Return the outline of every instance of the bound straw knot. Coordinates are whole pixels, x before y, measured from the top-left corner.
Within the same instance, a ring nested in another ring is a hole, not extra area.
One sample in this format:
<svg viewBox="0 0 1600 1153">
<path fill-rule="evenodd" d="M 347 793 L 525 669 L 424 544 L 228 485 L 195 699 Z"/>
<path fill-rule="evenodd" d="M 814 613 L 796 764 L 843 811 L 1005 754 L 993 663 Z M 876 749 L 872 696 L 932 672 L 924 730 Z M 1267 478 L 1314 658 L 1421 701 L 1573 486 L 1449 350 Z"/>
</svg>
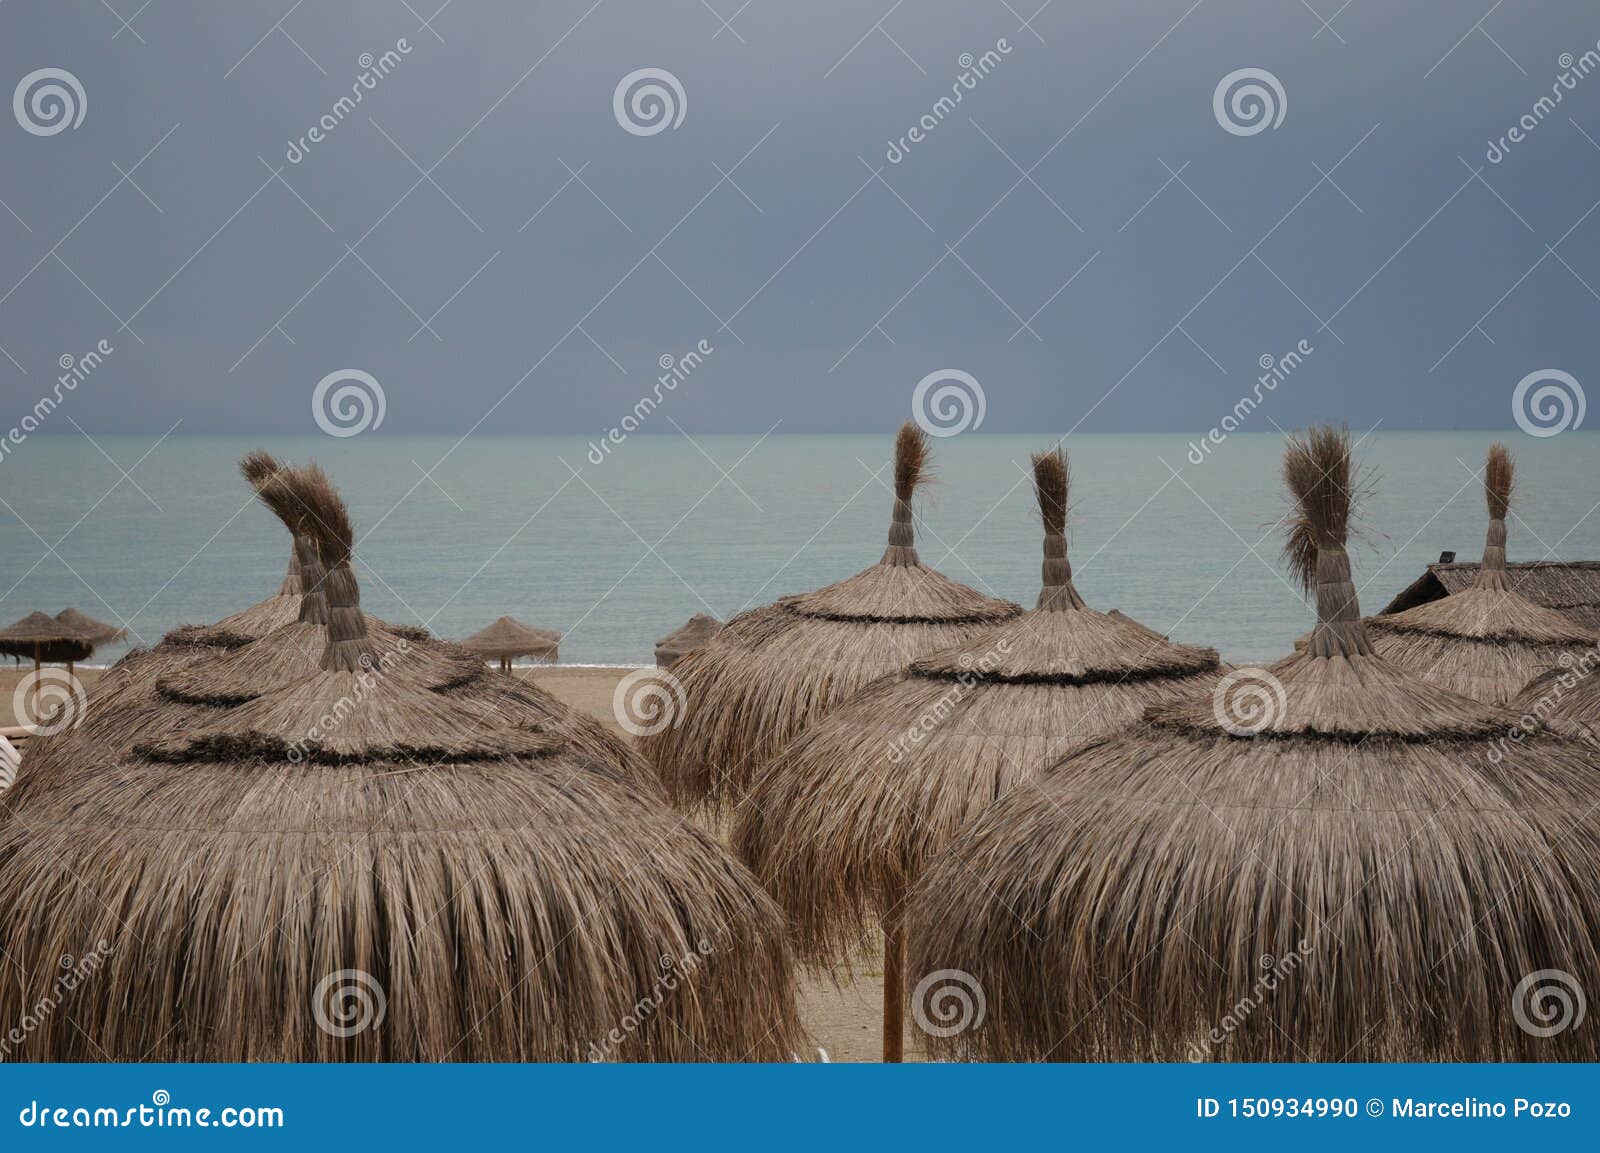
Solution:
<svg viewBox="0 0 1600 1153">
<path fill-rule="evenodd" d="M 1072 571 L 1067 556 L 1065 530 L 1070 470 L 1064 450 L 1058 446 L 1055 450 L 1032 455 L 1036 497 L 1044 528 L 1041 590 L 1036 606 L 1037 611 L 1056 611 L 1083 608 L 1084 603 L 1072 584 Z"/>
<path fill-rule="evenodd" d="M 1361 616 L 1345 545 L 1357 489 L 1352 473 L 1350 440 L 1347 429 L 1322 426 L 1289 438 L 1282 473 L 1295 503 L 1285 550 L 1290 566 L 1308 592 L 1314 592 L 1318 619 L 1306 652 L 1317 657 L 1369 655 L 1374 651 Z"/>
<path fill-rule="evenodd" d="M 928 450 L 926 435 L 913 422 L 906 422 L 897 435 L 894 464 L 895 478 L 895 498 L 888 536 L 888 545 L 880 564 L 907 567 L 918 567 L 921 563 L 915 548 L 913 515 L 911 503 L 913 492 L 930 479 L 926 469 Z"/>
<path fill-rule="evenodd" d="M 1486 540 L 1476 587 L 1508 592 L 1506 545 L 1507 541 L 1506 519 L 1514 490 L 1514 462 L 1504 444 L 1496 443 L 1489 448 L 1485 471 L 1485 487 L 1489 518 Z"/>
</svg>

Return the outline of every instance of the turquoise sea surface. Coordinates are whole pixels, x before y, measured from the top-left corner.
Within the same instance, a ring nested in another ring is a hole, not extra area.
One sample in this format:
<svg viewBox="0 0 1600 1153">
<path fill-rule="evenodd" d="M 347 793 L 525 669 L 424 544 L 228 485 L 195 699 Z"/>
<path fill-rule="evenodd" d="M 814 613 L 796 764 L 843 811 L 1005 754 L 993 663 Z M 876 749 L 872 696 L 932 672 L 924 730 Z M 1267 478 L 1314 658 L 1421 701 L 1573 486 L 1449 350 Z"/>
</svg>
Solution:
<svg viewBox="0 0 1600 1153">
<path fill-rule="evenodd" d="M 233 463 L 245 449 L 263 447 L 295 462 L 318 460 L 339 484 L 354 517 L 363 601 L 369 612 L 459 638 L 503 614 L 564 632 L 562 663 L 648 664 L 654 641 L 697 611 L 721 617 L 847 576 L 879 558 L 889 522 L 891 436 L 636 435 L 602 453 L 582 437 L 400 437 L 371 432 L 355 438 L 285 437 L 35 435 L 0 459 L 0 618 L 72 606 L 130 629 L 130 644 L 152 644 L 177 623 L 213 621 L 275 591 L 289 553 L 286 532 L 249 494 Z M 1267 661 L 1285 653 L 1313 615 L 1279 559 L 1286 500 L 1278 476 L 1280 436 L 1236 434 L 1203 453 L 1183 435 L 1073 435 L 1069 553 L 1080 591 L 1094 608 L 1117 608 L 1178 639 L 1216 646 L 1231 661 Z M 1491 433 L 1386 433 L 1364 435 L 1357 454 L 1375 475 L 1352 558 L 1363 609 L 1376 612 L 1445 548 L 1476 560 L 1486 529 L 1480 472 Z M 1033 436 L 966 434 L 932 441 L 936 484 L 917 500 L 919 550 L 924 561 L 983 591 L 1031 605 L 1038 591 L 1041 542 L 1027 462 L 1055 433 Z M 1511 560 L 1600 558 L 1600 434 L 1572 430 L 1548 439 L 1502 433 L 1517 458 L 1520 495 L 1509 528 Z M 116 659 L 121 644 L 97 653 L 92 664 Z"/>
</svg>

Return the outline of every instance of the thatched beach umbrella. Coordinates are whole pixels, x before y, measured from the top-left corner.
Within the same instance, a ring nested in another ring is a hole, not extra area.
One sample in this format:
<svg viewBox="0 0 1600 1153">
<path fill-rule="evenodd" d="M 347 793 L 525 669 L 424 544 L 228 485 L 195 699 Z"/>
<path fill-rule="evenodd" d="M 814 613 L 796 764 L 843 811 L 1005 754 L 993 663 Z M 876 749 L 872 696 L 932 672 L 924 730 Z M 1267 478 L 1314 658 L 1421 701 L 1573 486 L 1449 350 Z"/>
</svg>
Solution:
<svg viewBox="0 0 1600 1153">
<path fill-rule="evenodd" d="M 56 620 L 75 628 L 89 638 L 90 642 L 97 646 L 121 640 L 127 636 L 127 630 L 100 621 L 74 607 L 69 607 L 56 614 Z"/>
<path fill-rule="evenodd" d="M 738 615 L 710 642 L 690 652 L 670 670 L 682 688 L 684 705 L 668 724 L 639 741 L 677 804 L 726 805 L 740 798 L 769 759 L 795 734 L 870 681 L 901 670 L 918 656 L 959 642 L 976 632 L 1020 613 L 1020 606 L 990 598 L 923 565 L 915 549 L 911 502 L 914 491 L 927 480 L 927 437 L 909 421 L 898 433 L 894 465 L 894 506 L 887 548 L 878 563 L 838 583 Z"/>
<path fill-rule="evenodd" d="M 1529 733 L 1541 727 L 1547 727 L 1600 748 L 1600 642 L 1575 657 L 1563 656 L 1554 666 L 1529 683 L 1510 707 L 1519 714 L 1518 730 L 1513 739 L 1519 743 Z"/>
<path fill-rule="evenodd" d="M 928 870 L 912 895 L 910 970 L 934 987 L 953 969 L 973 1011 L 930 1040 L 937 1050 L 1004 1059 L 1310 1061 L 1596 1059 L 1600 1030 L 1548 1028 L 1550 970 L 1584 989 L 1600 988 L 1600 821 L 1595 760 L 1577 742 L 1536 731 L 1509 756 L 1497 756 L 1513 718 L 1508 712 L 1427 684 L 1375 653 L 1357 603 L 1345 546 L 1352 491 L 1348 434 L 1325 428 L 1289 442 L 1284 475 L 1299 507 L 1288 550 L 1296 572 L 1316 593 L 1318 622 L 1309 647 L 1264 670 L 1236 670 L 1211 693 L 1150 708 L 1138 726 L 1079 748 L 1037 782 L 1020 786 L 983 813 Z"/>
<path fill-rule="evenodd" d="M 936 854 L 977 814 L 1016 784 L 1033 779 L 1073 744 L 1131 724 L 1151 702 L 1170 700 L 1214 683 L 1219 665 L 1215 651 L 1178 645 L 1124 616 L 1090 610 L 1074 587 L 1065 542 L 1068 478 L 1065 455 L 1057 451 L 1033 457 L 1036 493 L 1044 524 L 1043 585 L 1034 609 L 914 662 L 906 673 L 871 684 L 800 734 L 774 759 L 741 806 L 732 844 L 786 911 L 803 955 L 822 964 L 847 959 L 875 921 L 884 928 L 884 1060 L 901 1060 L 904 958 L 903 905 L 910 886 Z"/>
<path fill-rule="evenodd" d="M 690 650 L 706 643 L 719 634 L 725 625 L 715 617 L 704 613 L 696 613 L 684 624 L 655 643 L 654 654 L 657 667 L 669 668 Z"/>
<path fill-rule="evenodd" d="M 310 515 L 326 577 L 329 636 L 316 673 L 221 714 L 215 722 L 151 744 L 130 762 L 80 761 L 47 776 L 26 775 L 13 790 L 13 818 L 0 826 L 0 935 L 10 959 L 0 975 L 0 1020 L 20 1020 L 58 980 L 61 955 L 95 949 L 103 959 L 94 975 L 57 1003 L 15 1050 L 26 1060 L 783 1060 L 800 1042 L 782 915 L 734 858 L 617 770 L 589 765 L 557 734 L 506 725 L 491 708 L 446 699 L 400 665 L 385 669 L 363 614 L 349 556 L 353 537 L 339 498 L 304 469 L 274 480 L 294 487 Z"/>
<path fill-rule="evenodd" d="M 1566 659 L 1571 660 L 1600 640 L 1599 636 L 1551 608 L 1539 606 L 1512 589 L 1508 579 L 1506 557 L 1506 517 L 1514 491 L 1514 465 L 1506 446 L 1496 443 L 1489 449 L 1485 473 L 1485 486 L 1490 520 L 1482 562 L 1473 587 L 1401 612 L 1369 618 L 1369 632 L 1376 652 L 1432 684 L 1494 704 L 1507 704 L 1536 676 Z"/>
<path fill-rule="evenodd" d="M 510 616 L 501 616 L 489 625 L 457 643 L 463 648 L 484 658 L 497 661 L 502 671 L 510 673 L 512 660 L 518 657 L 532 656 L 552 664 L 558 659 L 558 650 L 561 633 L 554 631 L 530 626 Z"/>
<path fill-rule="evenodd" d="M 88 657 L 93 652 L 94 642 L 79 628 L 51 617 L 36 610 L 0 630 L 0 653 L 31 660 L 37 673 L 42 663 L 63 663 L 69 666 Z"/>
<path fill-rule="evenodd" d="M 233 645 L 240 635 L 228 630 L 221 636 L 230 643 L 213 645 L 167 640 L 153 649 L 131 653 L 105 674 L 90 694 L 80 724 L 33 741 L 28 758 L 28 772 L 49 771 L 54 764 L 89 758 L 117 759 L 145 740 L 187 730 L 221 709 L 251 700 L 316 670 L 328 640 L 324 573 L 314 540 L 301 522 L 302 512 L 270 483 L 288 468 L 264 452 L 254 452 L 241 460 L 241 470 L 266 505 L 285 523 L 294 541 L 295 619 L 254 640 Z M 570 708 L 535 685 L 487 673 L 478 657 L 431 637 L 426 631 L 399 627 L 369 616 L 365 618 L 376 649 L 387 661 L 406 664 L 411 677 L 454 699 L 477 701 L 494 706 L 508 723 L 525 727 L 549 726 L 585 755 L 644 780 L 654 776 L 639 754 L 601 722 Z M 254 613 L 258 625 L 267 614 Z"/>
</svg>

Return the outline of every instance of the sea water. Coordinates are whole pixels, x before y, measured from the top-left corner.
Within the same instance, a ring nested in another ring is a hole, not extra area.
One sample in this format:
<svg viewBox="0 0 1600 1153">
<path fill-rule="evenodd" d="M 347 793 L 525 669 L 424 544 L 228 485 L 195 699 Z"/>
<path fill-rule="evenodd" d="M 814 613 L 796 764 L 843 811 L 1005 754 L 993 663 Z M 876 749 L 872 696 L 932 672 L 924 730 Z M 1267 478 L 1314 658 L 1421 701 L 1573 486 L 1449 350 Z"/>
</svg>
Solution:
<svg viewBox="0 0 1600 1153">
<path fill-rule="evenodd" d="M 505 614 L 564 633 L 562 663 L 648 664 L 655 641 L 698 611 L 723 617 L 846 577 L 879 559 L 892 507 L 891 435 L 634 435 L 594 464 L 584 437 L 405 437 L 371 432 L 354 438 L 287 438 L 37 435 L 0 465 L 0 618 L 73 606 L 130 630 L 130 644 L 151 644 L 178 623 L 214 621 L 276 591 L 290 548 L 286 533 L 239 479 L 234 461 L 259 446 L 294 462 L 321 462 L 347 499 L 357 531 L 357 573 L 368 612 L 458 638 Z M 1116 608 L 1181 641 L 1213 645 L 1231 662 L 1262 662 L 1286 654 L 1313 614 L 1280 559 L 1287 500 L 1279 478 L 1280 436 L 1236 434 L 1195 454 L 1196 436 L 1072 435 L 1069 553 L 1078 589 L 1094 609 Z M 1444 550 L 1477 560 L 1486 529 L 1480 470 L 1492 433 L 1356 432 L 1374 485 L 1350 553 L 1364 611 L 1377 612 Z M 1038 592 L 1041 547 L 1028 455 L 1051 444 L 1053 433 L 1034 436 L 967 433 L 931 442 L 935 483 L 915 500 L 922 560 L 985 593 L 1031 605 Z M 1510 559 L 1600 559 L 1600 435 L 1571 430 L 1547 439 L 1502 433 L 1517 458 L 1520 497 L 1509 525 Z M 93 663 L 116 658 L 121 644 L 97 653 Z"/>
</svg>

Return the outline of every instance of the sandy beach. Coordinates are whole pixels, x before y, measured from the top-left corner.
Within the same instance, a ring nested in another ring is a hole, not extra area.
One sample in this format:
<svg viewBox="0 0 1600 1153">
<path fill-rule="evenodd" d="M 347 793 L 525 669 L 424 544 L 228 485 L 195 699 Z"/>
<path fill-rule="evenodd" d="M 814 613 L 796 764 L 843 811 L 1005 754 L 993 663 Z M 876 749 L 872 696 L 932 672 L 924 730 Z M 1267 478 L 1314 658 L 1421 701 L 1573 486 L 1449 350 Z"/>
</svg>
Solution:
<svg viewBox="0 0 1600 1153">
<path fill-rule="evenodd" d="M 837 974 L 804 973 L 800 983 L 802 1017 L 815 1045 L 825 1051 L 832 1061 L 877 1061 L 881 1054 L 881 1014 L 882 972 L 878 958 L 865 955 Z M 550 667 L 516 668 L 515 673 L 533 681 L 567 703 L 615 726 L 611 699 L 616 684 L 629 669 L 557 665 Z M 7 666 L 0 670 L 0 726 L 14 726 L 13 697 L 18 681 L 32 669 Z M 908 1017 L 905 1054 L 908 1061 L 923 1059 Z M 102 670 L 82 667 L 75 671 L 87 690 L 91 691 Z M 801 1057 L 817 1061 L 816 1051 Z M 711 831 L 722 838 L 722 830 Z"/>
</svg>

